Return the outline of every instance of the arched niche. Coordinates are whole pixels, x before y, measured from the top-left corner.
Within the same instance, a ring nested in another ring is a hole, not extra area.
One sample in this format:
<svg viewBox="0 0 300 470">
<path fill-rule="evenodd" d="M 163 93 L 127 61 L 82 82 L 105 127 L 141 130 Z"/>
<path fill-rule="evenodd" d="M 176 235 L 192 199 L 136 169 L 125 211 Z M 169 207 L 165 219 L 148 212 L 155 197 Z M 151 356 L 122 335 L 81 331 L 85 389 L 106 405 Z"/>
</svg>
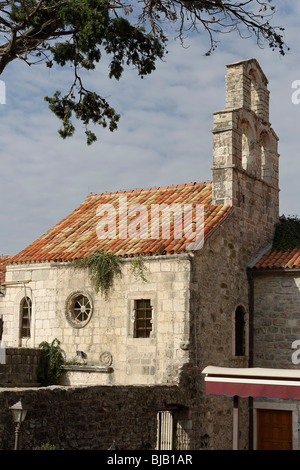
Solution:
<svg viewBox="0 0 300 470">
<path fill-rule="evenodd" d="M 259 110 L 260 106 L 259 105 L 260 99 L 260 95 L 259 91 L 260 85 L 259 79 L 257 74 L 253 69 L 249 71 L 250 85 L 250 108 L 255 114 L 259 114 Z"/>
<path fill-rule="evenodd" d="M 270 184 L 271 182 L 271 144 L 270 139 L 267 133 L 268 132 L 263 131 L 260 135 L 259 141 L 259 145 L 261 157 L 261 176 L 264 181 Z"/>
<path fill-rule="evenodd" d="M 246 171 L 251 173 L 254 169 L 255 147 L 255 135 L 251 125 L 247 120 L 243 119 L 241 122 L 242 154 L 241 160 L 242 168 Z"/>
</svg>

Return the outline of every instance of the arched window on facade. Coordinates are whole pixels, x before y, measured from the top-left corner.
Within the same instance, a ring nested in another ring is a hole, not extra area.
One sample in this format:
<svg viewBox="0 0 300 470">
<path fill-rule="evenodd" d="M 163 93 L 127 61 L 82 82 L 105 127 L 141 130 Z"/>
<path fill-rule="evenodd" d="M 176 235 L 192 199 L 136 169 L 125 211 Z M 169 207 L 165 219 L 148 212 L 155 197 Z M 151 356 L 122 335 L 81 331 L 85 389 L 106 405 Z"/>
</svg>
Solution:
<svg viewBox="0 0 300 470">
<path fill-rule="evenodd" d="M 250 79 L 250 96 L 251 102 L 250 109 L 257 114 L 259 114 L 259 83 L 257 75 L 254 71 L 255 70 L 251 70 L 249 73 Z"/>
<path fill-rule="evenodd" d="M 243 120 L 241 124 L 242 140 L 242 168 L 246 171 L 251 171 L 252 167 L 253 167 L 254 149 L 254 140 L 252 130 L 250 124 L 245 120 Z"/>
<path fill-rule="evenodd" d="M 241 163 L 242 168 L 249 174 L 254 177 L 261 178 L 261 156 L 258 151 L 256 139 L 256 131 L 253 125 L 248 120 L 244 119 L 240 123 L 241 135 L 241 144 L 242 148 Z"/>
<path fill-rule="evenodd" d="M 267 134 L 268 133 L 263 132 L 260 137 L 259 144 L 260 144 L 261 160 L 261 175 L 262 179 L 268 183 L 271 183 L 271 174 L 270 153 L 270 140 Z"/>
<path fill-rule="evenodd" d="M 245 318 L 245 311 L 243 307 L 242 306 L 238 306 L 235 311 L 235 355 L 238 356 L 245 356 L 245 344 L 246 340 L 245 327 L 246 323 Z"/>
<path fill-rule="evenodd" d="M 21 333 L 21 338 L 29 338 L 30 336 L 31 312 L 32 314 L 32 302 L 30 298 L 28 297 L 24 297 L 21 302 L 20 309 L 21 317 L 20 321 Z"/>
</svg>

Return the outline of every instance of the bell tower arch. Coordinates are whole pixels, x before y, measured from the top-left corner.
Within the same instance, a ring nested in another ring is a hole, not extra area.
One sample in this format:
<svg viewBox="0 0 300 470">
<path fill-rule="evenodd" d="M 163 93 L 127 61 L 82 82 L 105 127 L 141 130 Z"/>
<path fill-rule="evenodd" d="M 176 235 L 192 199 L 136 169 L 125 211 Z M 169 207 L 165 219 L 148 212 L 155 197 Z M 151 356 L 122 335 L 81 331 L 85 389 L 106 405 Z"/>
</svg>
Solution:
<svg viewBox="0 0 300 470">
<path fill-rule="evenodd" d="M 271 126 L 269 119 L 269 98 L 268 81 L 256 59 L 252 59 L 227 65 L 226 84 L 226 100 L 225 109 L 214 113 L 213 142 L 213 165 L 212 169 L 213 189 L 213 204 L 219 205 L 223 204 L 233 206 L 242 211 L 257 222 L 267 220 L 273 226 L 278 219 L 279 211 L 278 138 Z"/>
</svg>

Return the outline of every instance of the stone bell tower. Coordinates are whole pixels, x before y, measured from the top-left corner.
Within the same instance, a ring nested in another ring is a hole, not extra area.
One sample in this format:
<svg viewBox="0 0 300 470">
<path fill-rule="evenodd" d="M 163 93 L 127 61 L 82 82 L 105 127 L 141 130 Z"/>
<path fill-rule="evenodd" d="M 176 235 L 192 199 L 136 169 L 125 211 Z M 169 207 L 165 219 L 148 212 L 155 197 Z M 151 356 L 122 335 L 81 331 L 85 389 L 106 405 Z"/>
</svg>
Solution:
<svg viewBox="0 0 300 470">
<path fill-rule="evenodd" d="M 213 165 L 212 169 L 213 189 L 213 205 L 227 204 L 235 207 L 241 211 L 241 217 L 251 218 L 253 223 L 266 223 L 273 227 L 278 218 L 279 204 L 278 171 L 278 162 L 279 156 L 277 151 L 278 139 L 269 122 L 269 92 L 267 88 L 268 82 L 258 62 L 254 59 L 228 64 L 226 79 L 226 105 L 224 110 L 214 113 L 213 144 Z"/>
</svg>

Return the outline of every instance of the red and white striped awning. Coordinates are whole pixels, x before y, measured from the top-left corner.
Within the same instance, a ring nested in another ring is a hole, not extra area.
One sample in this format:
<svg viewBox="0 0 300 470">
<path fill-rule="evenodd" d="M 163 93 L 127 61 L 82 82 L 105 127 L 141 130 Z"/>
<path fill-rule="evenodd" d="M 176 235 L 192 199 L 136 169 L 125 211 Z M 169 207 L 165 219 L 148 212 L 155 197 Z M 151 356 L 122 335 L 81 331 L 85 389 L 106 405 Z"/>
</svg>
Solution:
<svg viewBox="0 0 300 470">
<path fill-rule="evenodd" d="M 275 399 L 275 398 L 300 400 L 300 370 L 278 369 L 254 368 L 232 368 L 208 366 L 201 372 L 205 375 L 206 394 L 223 395 L 231 397 L 235 396 L 244 397 L 263 398 Z"/>
</svg>

